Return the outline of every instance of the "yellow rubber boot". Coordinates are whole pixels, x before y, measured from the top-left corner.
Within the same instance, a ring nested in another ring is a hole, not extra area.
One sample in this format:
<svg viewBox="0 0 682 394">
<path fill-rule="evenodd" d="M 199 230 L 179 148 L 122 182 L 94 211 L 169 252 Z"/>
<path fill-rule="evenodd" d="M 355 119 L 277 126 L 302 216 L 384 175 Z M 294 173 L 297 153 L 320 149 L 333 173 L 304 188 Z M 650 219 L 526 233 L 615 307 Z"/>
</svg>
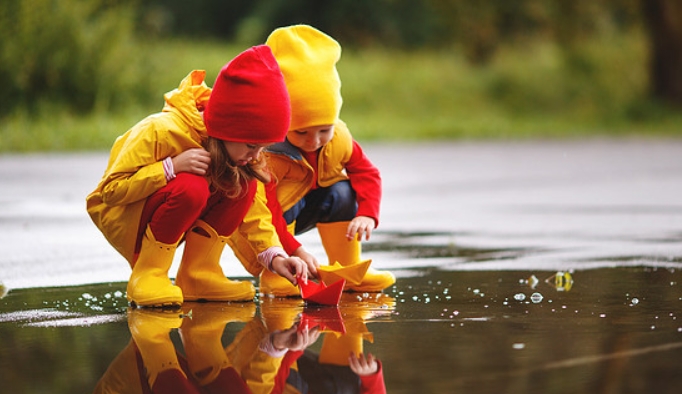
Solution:
<svg viewBox="0 0 682 394">
<path fill-rule="evenodd" d="M 317 228 L 324 248 L 327 254 L 330 265 L 336 262 L 343 266 L 348 266 L 361 262 L 361 242 L 355 238 L 349 241 L 346 237 L 346 232 L 349 222 L 344 222 L 318 223 Z M 352 283 L 348 280 L 344 289 L 347 290 L 361 292 L 380 292 L 389 287 L 395 283 L 395 277 L 391 272 L 385 271 L 379 271 L 370 267 L 362 279 L 360 283 Z"/>
<path fill-rule="evenodd" d="M 226 278 L 220 265 L 220 259 L 228 238 L 219 235 L 212 227 L 202 220 L 198 220 L 186 235 L 184 252 L 175 282 L 182 290 L 185 300 L 192 301 L 200 300 L 205 301 L 252 301 L 255 295 L 255 289 L 252 283 L 248 281 L 234 281 Z"/>
<path fill-rule="evenodd" d="M 170 335 L 171 330 L 180 327 L 182 320 L 177 312 L 172 313 L 160 310 L 128 309 L 128 325 L 133 339 L 141 355 L 150 387 L 154 387 L 158 376 L 171 370 L 177 370 L 179 374 L 186 378 L 179 364 L 176 350 L 171 340 Z"/>
<path fill-rule="evenodd" d="M 277 297 L 300 297 L 300 291 L 298 287 L 293 285 L 290 281 L 283 277 L 264 268 L 259 277 L 259 290 L 261 294 Z"/>
<path fill-rule="evenodd" d="M 251 320 L 255 316 L 256 306 L 252 303 L 225 304 L 205 303 L 199 304 L 185 303 L 183 309 L 191 308 L 191 318 L 184 318 L 180 330 L 180 336 L 182 340 L 190 372 L 201 386 L 205 386 L 216 380 L 222 370 L 232 366 L 224 350 L 222 343 L 222 338 L 226 325 L 231 322 L 237 321 L 246 322 Z"/>
<path fill-rule="evenodd" d="M 147 227 L 142 240 L 140 253 L 133 267 L 131 275 L 127 285 L 127 298 L 130 303 L 137 306 L 150 307 L 179 306 L 183 301 L 183 295 L 180 288 L 172 284 L 168 276 L 168 272 L 173 260 L 178 243 L 168 244 L 156 241 L 150 227 Z"/>
<path fill-rule="evenodd" d="M 261 294 L 277 297 L 300 297 L 300 290 L 285 278 L 264 268 L 259 277 L 259 290 Z M 287 231 L 293 235 L 295 230 L 295 221 L 287 226 Z"/>
</svg>

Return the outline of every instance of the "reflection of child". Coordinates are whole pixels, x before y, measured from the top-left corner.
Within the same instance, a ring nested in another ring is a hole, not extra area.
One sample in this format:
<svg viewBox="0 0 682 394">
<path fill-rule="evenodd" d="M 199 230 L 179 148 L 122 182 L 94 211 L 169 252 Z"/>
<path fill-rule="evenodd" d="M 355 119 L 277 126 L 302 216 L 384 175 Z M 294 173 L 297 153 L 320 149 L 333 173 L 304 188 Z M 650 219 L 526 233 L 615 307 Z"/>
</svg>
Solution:
<svg viewBox="0 0 682 394">
<path fill-rule="evenodd" d="M 319 327 L 310 328 L 302 322 L 293 322 L 294 315 L 280 306 L 274 306 L 266 302 L 262 320 L 255 319 L 248 323 L 231 344 L 225 350 L 233 364 L 253 393 L 273 394 L 290 393 L 311 394 L 334 393 L 353 393 L 380 394 L 386 392 L 381 362 L 369 353 L 366 358 L 362 351 L 363 333 L 349 333 L 343 334 L 332 332 L 324 334 L 324 342 L 319 353 L 314 352 L 309 349 L 318 339 L 322 333 Z"/>
<path fill-rule="evenodd" d="M 112 149 L 107 169 L 97 188 L 87 198 L 87 209 L 92 219 L 108 240 L 129 262 L 133 269 L 127 288 L 127 297 L 131 303 L 141 306 L 177 305 L 186 300 L 232 301 L 253 299 L 255 291 L 250 281 L 231 281 L 225 277 L 220 266 L 220 257 L 227 238 L 238 227 L 257 252 L 259 262 L 294 283 L 296 274 L 308 275 L 301 259 L 288 257 L 283 251 L 270 222 L 262 219 L 270 213 L 255 191 L 270 179 L 261 152 L 265 147 L 284 139 L 290 120 L 290 103 L 282 75 L 269 47 L 261 45 L 243 52 L 222 69 L 212 91 L 204 84 L 204 71 L 192 71 L 178 87 L 164 96 L 166 103 L 162 112 L 149 116 L 117 139 Z M 167 277 L 177 246 L 184 237 L 185 247 L 175 286 Z M 244 219 L 249 208 L 255 213 Z"/>
<path fill-rule="evenodd" d="M 97 394 L 152 393 L 166 394 L 171 393 L 250 393 L 248 386 L 228 359 L 223 349 L 221 338 L 227 324 L 234 321 L 248 322 L 252 319 L 256 309 L 254 303 L 223 305 L 219 309 L 211 307 L 219 304 L 201 303 L 192 306 L 194 312 L 193 316 L 182 319 L 177 313 L 156 309 L 131 308 L 128 312 L 128 325 L 132 340 L 111 363 L 97 384 L 93 392 Z M 178 329 L 184 350 L 184 356 L 176 347 L 171 338 L 171 333 Z"/>
<path fill-rule="evenodd" d="M 353 354 L 349 355 L 349 365 L 335 365 L 321 362 L 320 356 L 310 350 L 303 351 L 289 351 L 284 358 L 278 375 L 273 393 L 292 392 L 304 394 L 341 393 L 377 394 L 386 393 L 386 390 L 381 362 L 371 354 L 365 356 L 362 352 L 357 355 Z"/>
<path fill-rule="evenodd" d="M 269 147 L 266 153 L 277 183 L 270 185 L 268 199 L 280 238 L 287 252 L 304 260 L 313 274 L 319 262 L 289 233 L 300 234 L 317 227 L 330 264 L 337 262 L 344 266 L 360 262 L 360 240 L 369 238 L 378 221 L 381 196 L 381 180 L 379 170 L 372 164 L 339 116 L 342 100 L 340 93 L 340 80 L 335 66 L 342 49 L 334 39 L 307 25 L 298 25 L 277 29 L 271 34 L 265 44 L 271 47 L 281 69 L 291 98 L 292 116 L 286 141 Z M 390 273 L 370 269 L 360 283 L 349 283 L 345 289 L 366 292 L 380 292 L 394 283 L 396 278 Z M 261 292 L 278 296 L 289 296 L 299 294 L 293 286 L 264 270 L 261 275 L 260 288 Z M 246 266 L 251 259 L 241 257 Z M 243 257 L 248 255 L 241 250 Z"/>
</svg>

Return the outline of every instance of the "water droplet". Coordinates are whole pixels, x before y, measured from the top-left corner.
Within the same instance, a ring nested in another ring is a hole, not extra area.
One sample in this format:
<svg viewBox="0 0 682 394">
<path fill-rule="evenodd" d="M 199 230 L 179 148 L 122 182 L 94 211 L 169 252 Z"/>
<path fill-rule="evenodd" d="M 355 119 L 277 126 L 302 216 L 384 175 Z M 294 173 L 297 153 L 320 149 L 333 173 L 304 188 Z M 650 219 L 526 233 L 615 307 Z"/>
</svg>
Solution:
<svg viewBox="0 0 682 394">
<path fill-rule="evenodd" d="M 606 316 L 607 315 L 603 313 L 598 316 L 601 318 L 605 318 Z"/>
<path fill-rule="evenodd" d="M 536 292 L 531 295 L 531 301 L 534 303 L 538 303 L 542 302 L 543 298 L 543 297 L 540 293 Z"/>
<path fill-rule="evenodd" d="M 632 305 L 637 305 L 639 303 L 639 299 L 635 297 L 631 300 Z"/>
<path fill-rule="evenodd" d="M 514 343 L 512 346 L 513 350 L 514 349 L 520 350 L 525 348 L 525 344 L 523 343 Z"/>
<path fill-rule="evenodd" d="M 518 301 L 522 301 L 525 300 L 526 297 L 525 294 L 521 293 L 518 293 L 514 295 L 514 299 Z"/>
</svg>

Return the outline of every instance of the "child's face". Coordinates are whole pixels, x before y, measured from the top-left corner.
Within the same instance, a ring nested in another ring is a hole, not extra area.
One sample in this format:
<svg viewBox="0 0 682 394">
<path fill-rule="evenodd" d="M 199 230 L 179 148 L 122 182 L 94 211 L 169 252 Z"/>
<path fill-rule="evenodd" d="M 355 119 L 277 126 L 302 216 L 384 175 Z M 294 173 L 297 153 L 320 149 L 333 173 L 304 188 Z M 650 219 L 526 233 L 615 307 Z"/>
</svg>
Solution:
<svg viewBox="0 0 682 394">
<path fill-rule="evenodd" d="M 256 144 L 226 141 L 222 141 L 225 147 L 228 155 L 233 164 L 237 166 L 244 166 L 252 161 L 257 160 L 262 150 L 273 144 Z"/>
<path fill-rule="evenodd" d="M 320 125 L 318 126 L 313 126 L 289 131 L 287 135 L 289 142 L 298 148 L 306 152 L 312 152 L 316 151 L 328 143 L 332 139 L 334 126 L 332 125 Z"/>
</svg>

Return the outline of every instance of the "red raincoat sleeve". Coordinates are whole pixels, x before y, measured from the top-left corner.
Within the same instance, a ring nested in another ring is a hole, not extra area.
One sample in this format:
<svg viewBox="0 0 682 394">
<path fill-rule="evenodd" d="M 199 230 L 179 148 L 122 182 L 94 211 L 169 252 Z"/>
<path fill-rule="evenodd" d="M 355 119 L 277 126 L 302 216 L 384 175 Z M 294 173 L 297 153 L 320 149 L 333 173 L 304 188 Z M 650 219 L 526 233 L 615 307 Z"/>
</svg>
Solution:
<svg viewBox="0 0 682 394">
<path fill-rule="evenodd" d="M 289 350 L 283 358 L 282 363 L 279 369 L 275 378 L 275 385 L 273 389 L 271 394 L 279 394 L 283 393 L 285 388 L 287 379 L 289 375 L 292 364 L 298 360 L 303 354 L 303 351 L 293 351 Z"/>
<path fill-rule="evenodd" d="M 378 367 L 378 371 L 374 374 L 360 377 L 361 381 L 361 388 L 360 392 L 363 394 L 386 394 L 386 389 L 383 374 L 383 368 L 381 362 L 377 359 Z"/>
<path fill-rule="evenodd" d="M 274 226 L 283 248 L 287 254 L 292 255 L 301 245 L 287 229 L 287 224 L 283 216 L 283 212 L 280 204 L 277 198 L 276 191 L 276 182 L 270 182 L 265 187 L 267 201 L 267 205 L 272 215 L 272 223 Z"/>
<path fill-rule="evenodd" d="M 378 226 L 379 221 L 380 205 L 382 194 L 382 185 L 380 173 L 378 169 L 369 159 L 365 154 L 357 141 L 353 140 L 353 151 L 350 159 L 346 165 L 346 171 L 350 180 L 352 187 L 356 193 L 358 208 L 357 216 L 365 216 L 373 218 Z"/>
</svg>

